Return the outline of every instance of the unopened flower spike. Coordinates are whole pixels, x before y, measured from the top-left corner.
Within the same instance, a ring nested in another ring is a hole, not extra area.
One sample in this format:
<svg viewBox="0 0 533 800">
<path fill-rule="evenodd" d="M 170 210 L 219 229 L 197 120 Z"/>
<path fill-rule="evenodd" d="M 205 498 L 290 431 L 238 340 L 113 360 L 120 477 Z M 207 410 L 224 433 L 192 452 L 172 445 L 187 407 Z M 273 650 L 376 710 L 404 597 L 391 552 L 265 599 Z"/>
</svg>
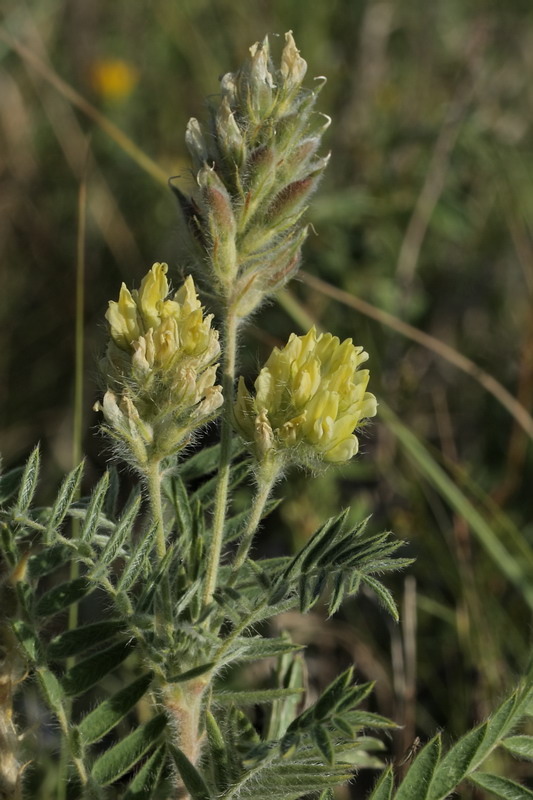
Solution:
<svg viewBox="0 0 533 800">
<path fill-rule="evenodd" d="M 363 348 L 354 346 L 350 338 L 342 342 L 330 333 L 318 334 L 313 327 L 305 336 L 291 335 L 285 347 L 274 349 L 255 382 L 255 393 L 249 392 L 241 376 L 234 411 L 235 423 L 240 433 L 251 446 L 259 463 L 265 459 L 278 461 L 281 467 L 290 463 L 317 467 L 321 463 L 344 463 L 358 452 L 358 441 L 355 431 L 365 420 L 376 415 L 377 405 L 375 396 L 366 391 L 369 378 L 368 370 L 359 368 L 369 357 Z"/>
<path fill-rule="evenodd" d="M 298 269 L 301 249 L 307 230 L 301 219 L 330 158 L 318 155 L 322 135 L 330 122 L 316 114 L 314 108 L 322 83 L 312 89 L 303 86 L 307 67 L 289 30 L 278 63 L 272 57 L 268 38 L 254 44 L 240 69 L 222 76 L 220 101 L 211 103 L 209 127 L 190 119 L 185 140 L 191 156 L 195 183 L 191 198 L 177 190 L 184 226 L 182 239 L 188 258 L 196 258 L 199 272 L 208 273 L 209 284 L 230 314 L 241 320 L 252 313 L 264 299 L 284 285 Z"/>
<path fill-rule="evenodd" d="M 119 450 L 130 462 L 139 467 L 172 454 L 185 445 L 194 431 L 205 422 L 213 418 L 222 403 L 221 387 L 216 384 L 217 358 L 220 351 L 218 332 L 211 327 L 212 315 L 204 315 L 192 277 L 188 276 L 179 290 L 170 298 L 166 264 L 156 263 L 144 278 L 138 291 L 131 291 L 123 284 L 117 301 L 110 301 L 106 316 L 110 331 L 110 340 L 105 358 L 101 366 L 109 386 L 99 407 L 103 412 L 109 431 L 119 446 Z"/>
</svg>

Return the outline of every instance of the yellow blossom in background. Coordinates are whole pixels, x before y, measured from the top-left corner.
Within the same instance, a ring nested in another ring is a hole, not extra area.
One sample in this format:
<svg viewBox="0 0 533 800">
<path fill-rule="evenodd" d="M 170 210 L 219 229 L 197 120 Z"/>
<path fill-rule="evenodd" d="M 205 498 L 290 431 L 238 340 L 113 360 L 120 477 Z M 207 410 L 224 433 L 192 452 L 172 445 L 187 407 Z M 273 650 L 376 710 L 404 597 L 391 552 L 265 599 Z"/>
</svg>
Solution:
<svg viewBox="0 0 533 800">
<path fill-rule="evenodd" d="M 139 76 L 138 70 L 130 63 L 121 59 L 111 58 L 101 58 L 92 63 L 90 70 L 90 78 L 93 89 L 106 101 L 115 102 L 125 99 L 129 96 L 137 84 Z"/>
<path fill-rule="evenodd" d="M 110 328 L 111 340 L 102 366 L 108 385 L 108 389 L 99 408 L 118 439 L 127 441 L 129 450 L 135 449 L 137 463 L 151 457 L 147 449 L 161 457 L 173 452 L 185 443 L 189 434 L 214 415 L 223 403 L 221 387 L 215 383 L 218 364 L 214 363 L 220 352 L 218 331 L 211 327 L 212 315 L 204 315 L 192 277 L 188 276 L 179 290 L 170 298 L 166 264 L 156 262 L 143 279 L 139 289 L 131 291 L 122 283 L 118 301 L 110 301 L 106 317 Z"/>
<path fill-rule="evenodd" d="M 239 382 L 237 400 L 234 411 L 235 421 L 242 435 L 252 443 L 259 459 L 269 455 L 294 463 L 314 463 L 318 460 L 333 463 L 345 462 L 358 452 L 358 440 L 354 432 L 364 419 L 375 416 L 377 408 L 375 396 L 366 391 L 369 378 L 368 370 L 358 368 L 369 357 L 362 347 L 355 347 L 350 338 L 342 342 L 330 333 L 318 334 L 313 327 L 304 337 L 292 334 L 284 349 L 275 348 L 255 382 L 255 395 L 248 391 L 242 377 Z"/>
</svg>

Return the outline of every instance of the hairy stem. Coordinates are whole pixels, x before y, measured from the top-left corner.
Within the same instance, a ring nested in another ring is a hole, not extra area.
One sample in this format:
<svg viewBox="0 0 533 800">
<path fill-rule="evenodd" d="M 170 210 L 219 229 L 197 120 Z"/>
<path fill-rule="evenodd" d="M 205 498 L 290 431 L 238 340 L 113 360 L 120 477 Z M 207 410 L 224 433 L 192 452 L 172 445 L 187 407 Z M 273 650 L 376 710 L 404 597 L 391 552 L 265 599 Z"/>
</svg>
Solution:
<svg viewBox="0 0 533 800">
<path fill-rule="evenodd" d="M 59 723 L 63 736 L 62 738 L 78 774 L 81 782 L 84 787 L 87 785 L 89 778 L 83 759 L 77 756 L 76 757 L 72 751 L 70 732 L 70 726 L 65 708 L 62 705 L 54 710 Z M 63 791 L 58 787 L 60 794 Z"/>
<path fill-rule="evenodd" d="M 156 552 L 160 561 L 164 558 L 166 551 L 166 541 L 161 490 L 161 460 L 155 460 L 147 464 L 145 471 L 146 486 L 148 491 L 153 519 L 156 526 Z M 161 627 L 166 627 L 167 633 L 171 636 L 172 628 L 172 611 L 171 596 L 168 570 L 165 570 L 161 580 L 162 617 L 159 621 Z"/>
<path fill-rule="evenodd" d="M 227 313 L 225 327 L 224 350 L 224 367 L 222 383 L 223 388 L 224 402 L 221 430 L 219 472 L 216 492 L 211 545 L 208 557 L 203 603 L 207 606 L 212 600 L 216 586 L 222 546 L 225 520 L 228 500 L 231 459 L 232 427 L 231 419 L 234 393 L 234 389 L 238 319 L 231 307 Z"/>
<path fill-rule="evenodd" d="M 196 764 L 200 755 L 203 736 L 199 735 L 200 719 L 202 704 L 202 699 L 206 684 L 206 680 L 195 680 L 182 685 L 167 686 L 163 693 L 163 702 L 172 721 L 172 725 L 174 742 L 186 756 L 192 764 Z M 176 788 L 176 800 L 182 800 L 190 796 L 182 782 L 178 781 Z"/>
<path fill-rule="evenodd" d="M 230 583 L 233 583 L 240 568 L 241 568 L 247 557 L 255 535 L 259 527 L 264 510 L 269 497 L 280 472 L 280 468 L 277 462 L 268 462 L 262 465 L 257 480 L 257 488 L 252 507 L 245 530 L 240 541 L 232 568 L 232 574 L 230 578 Z"/>
<path fill-rule="evenodd" d="M 153 461 L 147 465 L 145 474 L 146 482 L 153 518 L 157 529 L 156 538 L 156 547 L 158 558 L 162 560 L 166 551 L 166 540 L 165 536 L 163 512 L 161 492 L 161 484 L 160 461 Z"/>
</svg>

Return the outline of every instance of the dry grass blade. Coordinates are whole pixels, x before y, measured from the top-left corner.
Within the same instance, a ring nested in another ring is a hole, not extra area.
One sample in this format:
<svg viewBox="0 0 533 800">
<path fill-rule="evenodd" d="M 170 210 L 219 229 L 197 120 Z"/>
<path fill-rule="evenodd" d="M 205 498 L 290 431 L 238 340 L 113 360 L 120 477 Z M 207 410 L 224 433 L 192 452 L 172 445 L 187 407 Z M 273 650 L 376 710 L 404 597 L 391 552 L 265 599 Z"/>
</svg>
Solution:
<svg viewBox="0 0 533 800">
<path fill-rule="evenodd" d="M 87 116 L 117 143 L 139 166 L 156 180 L 166 185 L 168 176 L 162 169 L 117 126 L 104 115 L 63 79 L 33 51 L 20 42 L 11 37 L 4 27 L 0 25 L 0 40 L 13 50 L 48 82 L 56 88 L 60 94 Z"/>
</svg>

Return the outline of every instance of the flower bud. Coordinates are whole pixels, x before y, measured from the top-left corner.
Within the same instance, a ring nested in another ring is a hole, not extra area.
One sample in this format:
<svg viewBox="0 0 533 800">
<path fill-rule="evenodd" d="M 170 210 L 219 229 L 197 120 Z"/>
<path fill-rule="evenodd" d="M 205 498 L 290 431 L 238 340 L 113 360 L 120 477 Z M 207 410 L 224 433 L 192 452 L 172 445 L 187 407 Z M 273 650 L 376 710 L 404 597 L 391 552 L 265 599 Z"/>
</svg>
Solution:
<svg viewBox="0 0 533 800">
<path fill-rule="evenodd" d="M 280 224 L 287 220 L 291 220 L 298 216 L 304 209 L 306 204 L 317 185 L 322 173 L 326 166 L 329 160 L 329 156 L 317 161 L 312 171 L 304 177 L 289 184 L 282 189 L 273 200 L 266 213 L 267 218 L 273 226 Z"/>
<path fill-rule="evenodd" d="M 369 377 L 368 370 L 358 368 L 368 357 L 361 347 L 355 347 L 350 339 L 342 341 L 328 333 L 318 335 L 313 327 L 305 337 L 292 334 L 284 349 L 275 348 L 255 382 L 255 395 L 247 390 L 243 378 L 240 379 L 234 413 L 235 424 L 243 437 L 249 442 L 258 460 L 273 456 L 284 462 L 315 466 L 321 463 L 341 463 L 350 459 L 358 450 L 358 440 L 354 432 L 364 420 L 376 414 L 376 398 L 366 390 Z"/>
<path fill-rule="evenodd" d="M 232 112 L 228 98 L 224 97 L 216 115 L 216 120 L 217 140 L 221 151 L 229 162 L 238 166 L 242 165 L 245 159 L 246 148 L 244 138 Z"/>
<path fill-rule="evenodd" d="M 280 79 L 280 86 L 278 100 L 276 107 L 276 113 L 278 117 L 282 117 L 290 110 L 295 99 L 295 95 L 299 92 L 301 85 L 307 71 L 307 63 L 300 55 L 299 51 L 296 47 L 291 30 L 285 34 L 285 39 L 286 43 L 281 56 Z"/>
<path fill-rule="evenodd" d="M 250 55 L 239 72 L 237 78 L 239 97 L 252 121 L 256 123 L 268 115 L 272 108 L 274 96 L 273 91 L 275 87 L 274 80 L 269 68 L 270 64 L 270 58 L 268 36 L 261 42 L 256 42 L 250 49 Z"/>
<path fill-rule="evenodd" d="M 241 319 L 251 313 L 270 295 L 296 272 L 300 261 L 299 246 L 291 248 L 303 230 L 300 219 L 327 163 L 327 159 L 317 158 L 321 137 L 330 120 L 314 113 L 314 106 L 324 79 L 313 90 L 302 86 L 307 67 L 289 30 L 278 65 L 272 64 L 268 38 L 253 45 L 240 70 L 225 74 L 221 80 L 221 100 L 212 106 L 210 136 L 207 143 L 196 120 L 189 122 L 186 139 L 197 173 L 199 191 L 189 199 L 173 186 L 181 208 L 186 257 L 195 260 L 200 270 L 208 268 L 210 282 L 223 303 Z M 139 369 L 147 368 L 139 354 Z"/>
<path fill-rule="evenodd" d="M 214 169 L 204 166 L 198 174 L 198 183 L 202 191 L 202 196 L 207 214 L 211 244 L 211 256 L 215 274 L 222 287 L 230 286 L 237 270 L 236 231 L 236 223 L 230 196 Z"/>
<path fill-rule="evenodd" d="M 291 30 L 285 34 L 285 41 L 286 43 L 281 56 L 281 73 L 283 80 L 283 85 L 285 90 L 292 90 L 300 86 L 304 78 L 307 71 L 307 62 L 300 56 L 300 52 L 297 48 Z"/>
<path fill-rule="evenodd" d="M 236 74 L 230 72 L 223 75 L 220 82 L 221 84 L 221 91 L 223 99 L 227 101 L 229 106 L 233 111 L 238 105 L 238 87 Z"/>
<path fill-rule="evenodd" d="M 203 167 L 205 163 L 211 160 L 205 139 L 200 124 L 196 118 L 191 118 L 187 125 L 185 136 L 185 142 L 191 156 L 194 171 L 197 172 Z"/>
</svg>

